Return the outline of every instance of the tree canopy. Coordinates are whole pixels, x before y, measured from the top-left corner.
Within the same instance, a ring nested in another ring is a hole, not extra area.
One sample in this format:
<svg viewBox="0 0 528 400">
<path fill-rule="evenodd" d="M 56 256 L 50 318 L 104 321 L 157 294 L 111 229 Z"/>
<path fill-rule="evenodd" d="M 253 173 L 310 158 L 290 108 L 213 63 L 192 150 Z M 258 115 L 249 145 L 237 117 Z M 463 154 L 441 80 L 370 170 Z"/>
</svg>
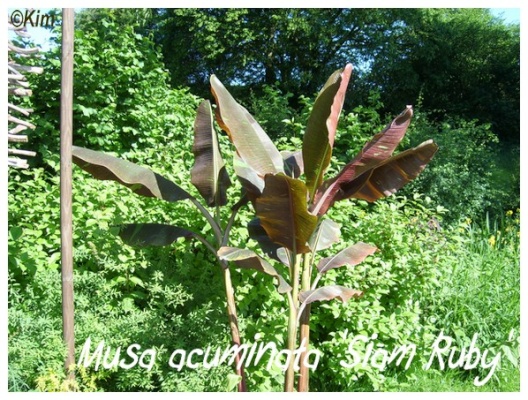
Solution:
<svg viewBox="0 0 528 400">
<path fill-rule="evenodd" d="M 119 23 L 133 25 L 138 33 L 151 36 L 155 43 L 161 47 L 165 65 L 169 70 L 172 86 L 189 87 L 193 93 L 208 98 L 208 77 L 214 73 L 231 86 L 233 93 L 243 101 L 250 89 L 258 94 L 264 86 L 273 86 L 285 94 L 291 92 L 290 105 L 297 108 L 298 93 L 311 95 L 320 89 L 319 84 L 333 71 L 349 62 L 354 64 L 351 88 L 347 94 L 348 107 L 364 103 L 372 91 L 378 92 L 384 107 L 381 111 L 392 115 L 408 104 L 420 104 L 421 109 L 441 118 L 448 114 L 490 123 L 501 138 L 519 143 L 520 81 L 520 25 L 508 25 L 493 16 L 488 9 L 243 9 L 210 9 L 148 9 L 84 10 L 77 23 L 81 27 L 91 19 L 113 16 Z"/>
</svg>

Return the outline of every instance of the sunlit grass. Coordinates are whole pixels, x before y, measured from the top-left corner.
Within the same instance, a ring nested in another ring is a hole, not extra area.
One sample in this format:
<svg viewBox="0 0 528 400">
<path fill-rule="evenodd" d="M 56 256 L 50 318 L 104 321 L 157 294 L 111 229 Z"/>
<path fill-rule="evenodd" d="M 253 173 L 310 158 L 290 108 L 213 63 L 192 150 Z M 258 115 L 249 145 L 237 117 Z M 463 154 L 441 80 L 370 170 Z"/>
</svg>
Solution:
<svg viewBox="0 0 528 400">
<path fill-rule="evenodd" d="M 519 249 L 520 235 L 520 210 L 509 210 L 502 217 L 492 221 L 487 216 L 479 223 L 468 220 L 463 224 L 467 238 L 466 250 L 452 267 L 449 287 L 444 288 L 435 301 L 436 326 L 446 334 L 456 338 L 457 347 L 467 346 L 474 334 L 478 333 L 478 345 L 482 350 L 489 349 L 491 354 L 501 353 L 501 361 L 497 371 L 489 382 L 479 387 L 474 385 L 473 380 L 479 373 L 479 368 L 471 371 L 455 370 L 425 370 L 418 368 L 414 371 L 408 371 L 407 378 L 411 377 L 401 389 L 413 391 L 520 391 L 520 373 L 518 365 L 519 351 L 520 305 L 520 253 Z"/>
</svg>

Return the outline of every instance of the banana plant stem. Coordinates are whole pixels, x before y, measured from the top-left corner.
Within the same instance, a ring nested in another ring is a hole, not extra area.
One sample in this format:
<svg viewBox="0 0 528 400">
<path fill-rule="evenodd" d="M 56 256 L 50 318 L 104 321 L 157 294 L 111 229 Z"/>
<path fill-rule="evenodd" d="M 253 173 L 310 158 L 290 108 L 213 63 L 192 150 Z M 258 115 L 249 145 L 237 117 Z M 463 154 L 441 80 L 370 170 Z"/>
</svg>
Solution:
<svg viewBox="0 0 528 400">
<path fill-rule="evenodd" d="M 306 350 L 303 351 L 300 356 L 300 372 L 298 384 L 298 392 L 307 392 L 309 389 L 309 370 L 305 363 L 309 346 L 309 333 L 310 331 L 309 326 L 311 306 L 307 304 L 302 311 L 300 318 L 300 343 L 305 343 Z M 311 253 L 304 254 L 301 288 L 302 291 L 306 291 L 310 289 L 311 271 Z"/>
<path fill-rule="evenodd" d="M 223 237 L 223 235 L 218 223 L 217 222 L 210 213 L 196 198 L 192 197 L 189 200 L 194 204 L 206 219 L 210 225 L 213 230 L 218 245 L 221 245 Z"/>
<path fill-rule="evenodd" d="M 204 238 L 197 234 L 192 235 L 199 240 L 212 252 L 219 262 L 223 272 L 225 290 L 226 294 L 227 310 L 233 345 L 240 346 L 241 343 L 234 295 L 234 291 L 231 279 L 229 267 L 227 262 L 223 260 L 219 260 L 217 254 L 216 249 Z M 219 223 L 199 201 L 193 197 L 189 198 L 195 205 L 207 220 L 214 232 L 216 241 L 219 247 L 226 244 L 231 226 L 238 209 L 233 210 L 232 217 L 225 232 L 222 232 Z M 237 374 L 241 379 L 238 385 L 238 392 L 246 392 L 246 386 L 244 370 L 242 365 L 239 366 L 240 357 L 238 353 L 235 359 L 235 370 Z"/>
<path fill-rule="evenodd" d="M 224 278 L 227 302 L 227 309 L 233 345 L 240 346 L 241 343 L 237 317 L 233 286 L 232 285 L 229 267 L 226 263 L 223 269 Z M 238 392 L 246 392 L 246 385 L 244 369 L 242 363 L 240 363 L 240 355 L 238 352 L 235 361 L 235 370 L 237 375 L 241 377 L 238 387 Z"/>
<path fill-rule="evenodd" d="M 284 392 L 294 392 L 295 370 L 295 361 L 293 356 L 296 346 L 296 340 L 298 328 L 297 320 L 298 302 L 299 280 L 299 271 L 302 258 L 295 254 L 295 250 L 292 253 L 292 260 L 291 264 L 293 267 L 290 273 L 292 289 L 292 293 L 291 297 L 288 297 L 290 304 L 289 310 L 288 331 L 288 348 L 290 356 L 290 361 L 285 377 Z"/>
</svg>

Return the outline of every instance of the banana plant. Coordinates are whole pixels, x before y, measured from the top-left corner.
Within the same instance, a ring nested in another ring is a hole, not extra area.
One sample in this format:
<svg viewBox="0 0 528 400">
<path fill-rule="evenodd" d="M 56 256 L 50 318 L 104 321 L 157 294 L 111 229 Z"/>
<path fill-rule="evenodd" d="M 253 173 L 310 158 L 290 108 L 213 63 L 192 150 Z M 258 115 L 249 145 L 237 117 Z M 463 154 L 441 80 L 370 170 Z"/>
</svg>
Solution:
<svg viewBox="0 0 528 400">
<path fill-rule="evenodd" d="M 394 193 L 421 173 L 437 151 L 437 146 L 431 139 L 414 148 L 392 155 L 405 134 L 412 116 L 412 107 L 408 107 L 366 144 L 358 155 L 342 168 L 336 176 L 326 179 L 324 175 L 330 164 L 336 131 L 347 88 L 352 72 L 352 64 L 347 64 L 344 68 L 334 72 L 318 94 L 306 125 L 302 148 L 295 152 L 280 153 L 260 126 L 245 108 L 238 104 L 214 74 L 210 80 L 212 93 L 216 101 L 216 120 L 229 137 L 235 149 L 234 169 L 254 208 L 256 218 L 248 225 L 249 235 L 259 243 L 262 255 L 252 251 L 224 246 L 217 252 L 221 260 L 231 261 L 240 266 L 250 267 L 276 277 L 279 293 L 284 293 L 289 304 L 288 335 L 288 349 L 293 352 L 299 339 L 308 349 L 310 310 L 312 302 L 336 299 L 344 302 L 362 295 L 361 290 L 337 285 L 317 287 L 322 276 L 330 269 L 346 266 L 353 267 L 375 252 L 377 247 L 363 243 L 356 243 L 333 256 L 321 259 L 316 263 L 316 253 L 339 241 L 339 226 L 324 216 L 335 202 L 352 198 L 373 202 Z M 309 370 L 303 363 L 306 352 L 301 356 L 298 391 L 308 391 Z M 285 391 L 293 391 L 295 384 L 295 365 L 292 357 L 285 375 Z M 284 274 L 280 275 L 281 263 Z"/>
<path fill-rule="evenodd" d="M 217 256 L 217 250 L 228 243 L 230 231 L 240 208 L 248 202 L 247 197 L 243 195 L 231 208 L 231 214 L 224 229 L 221 225 L 219 207 L 227 205 L 226 190 L 232 183 L 226 171 L 223 159 L 219 150 L 217 134 L 213 125 L 213 115 L 210 102 L 205 100 L 198 107 L 194 128 L 194 137 L 193 152 L 195 159 L 191 172 L 191 182 L 197 189 L 209 207 L 215 207 L 215 216 L 192 195 L 173 182 L 150 169 L 107 154 L 80 147 L 73 146 L 73 162 L 99 180 L 113 180 L 127 187 L 137 195 L 156 198 L 170 202 L 188 200 L 200 211 L 212 228 L 215 242 L 211 243 L 201 235 L 186 228 L 170 225 L 153 223 L 125 224 L 120 227 L 119 235 L 126 244 L 136 246 L 168 246 L 179 238 L 193 238 L 200 241 L 217 259 L 222 270 L 226 294 L 228 318 L 231 332 L 232 344 L 240 346 L 241 343 L 234 294 L 228 262 Z M 243 367 L 238 355 L 235 361 L 235 372 L 239 376 L 238 391 L 247 391 Z"/>
</svg>

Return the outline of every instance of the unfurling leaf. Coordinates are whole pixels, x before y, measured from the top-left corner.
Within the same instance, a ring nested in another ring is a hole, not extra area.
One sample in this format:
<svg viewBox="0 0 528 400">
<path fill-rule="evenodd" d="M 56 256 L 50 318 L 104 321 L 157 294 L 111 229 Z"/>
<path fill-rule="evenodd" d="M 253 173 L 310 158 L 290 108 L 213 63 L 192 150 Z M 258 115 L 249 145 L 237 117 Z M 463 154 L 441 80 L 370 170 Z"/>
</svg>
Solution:
<svg viewBox="0 0 528 400">
<path fill-rule="evenodd" d="M 248 111 L 238 103 L 234 99 L 217 77 L 213 74 L 210 79 L 212 93 L 215 98 L 217 106 L 216 115 L 218 124 L 226 131 L 230 139 L 234 145 L 240 158 L 262 177 L 269 173 L 273 174 L 284 172 L 283 165 L 283 160 L 279 152 L 271 140 L 262 128 Z"/>
<path fill-rule="evenodd" d="M 332 285 L 330 286 L 326 286 L 313 290 L 304 291 L 299 294 L 299 298 L 300 302 L 305 304 L 309 304 L 315 301 L 331 300 L 337 298 L 343 302 L 347 302 L 352 297 L 356 298 L 362 296 L 364 292 L 337 285 Z"/>
<path fill-rule="evenodd" d="M 265 175 L 265 186 L 261 197 L 257 198 L 255 206 L 256 213 L 262 226 L 272 241 L 279 244 L 296 253 L 305 253 L 310 251 L 307 243 L 317 225 L 317 217 L 311 214 L 307 210 L 307 189 L 304 183 L 298 179 L 290 178 L 282 174 L 278 175 L 269 175 Z"/>
<path fill-rule="evenodd" d="M 194 236 L 195 234 L 189 230 L 170 225 L 151 223 L 146 223 L 142 224 L 126 224 L 121 227 L 119 233 L 120 238 L 127 244 L 133 246 L 164 246 L 169 245 L 181 237 L 189 238 Z"/>
<path fill-rule="evenodd" d="M 340 229 L 340 225 L 329 219 L 326 219 L 321 221 L 317 229 L 313 234 L 309 241 L 309 246 L 312 251 L 318 251 L 326 249 L 332 246 L 333 244 L 338 242 L 341 234 Z"/>
<path fill-rule="evenodd" d="M 345 265 L 354 266 L 364 261 L 366 257 L 373 254 L 377 249 L 376 247 L 360 242 L 345 249 L 333 256 L 321 259 L 317 266 L 319 273 L 323 274 L 327 272 L 328 270 L 340 267 Z"/>
<path fill-rule="evenodd" d="M 253 269 L 259 271 L 276 278 L 278 282 L 278 287 L 277 289 L 279 293 L 285 293 L 291 290 L 292 288 L 276 270 L 275 268 L 264 259 L 251 250 L 237 248 L 224 246 L 219 249 L 217 253 L 220 259 L 234 262 L 239 268 Z"/>
<path fill-rule="evenodd" d="M 320 186 L 323 181 L 323 175 L 330 162 L 339 116 L 341 112 L 347 87 L 352 71 L 352 64 L 347 64 L 345 68 L 334 72 L 330 77 L 316 99 L 307 124 L 303 141 L 302 154 L 306 178 L 306 182 L 311 200 L 313 200 L 316 190 Z"/>
<path fill-rule="evenodd" d="M 111 180 L 116 181 L 129 188 L 135 193 L 147 197 L 154 197 L 171 202 L 173 202 L 193 197 L 184 190 L 169 180 L 147 168 L 139 166 L 133 163 L 107 154 L 76 146 L 72 146 L 72 161 L 84 170 L 88 172 L 95 178 L 101 180 Z"/>
<path fill-rule="evenodd" d="M 191 182 L 195 186 L 206 201 L 208 206 L 221 206 L 227 204 L 226 192 L 227 188 L 232 184 L 226 170 L 219 148 L 217 134 L 213 126 L 213 119 L 210 102 L 204 99 L 198 108 L 194 128 L 194 136 L 193 153 L 195 157 L 195 162 L 191 171 Z"/>
</svg>

